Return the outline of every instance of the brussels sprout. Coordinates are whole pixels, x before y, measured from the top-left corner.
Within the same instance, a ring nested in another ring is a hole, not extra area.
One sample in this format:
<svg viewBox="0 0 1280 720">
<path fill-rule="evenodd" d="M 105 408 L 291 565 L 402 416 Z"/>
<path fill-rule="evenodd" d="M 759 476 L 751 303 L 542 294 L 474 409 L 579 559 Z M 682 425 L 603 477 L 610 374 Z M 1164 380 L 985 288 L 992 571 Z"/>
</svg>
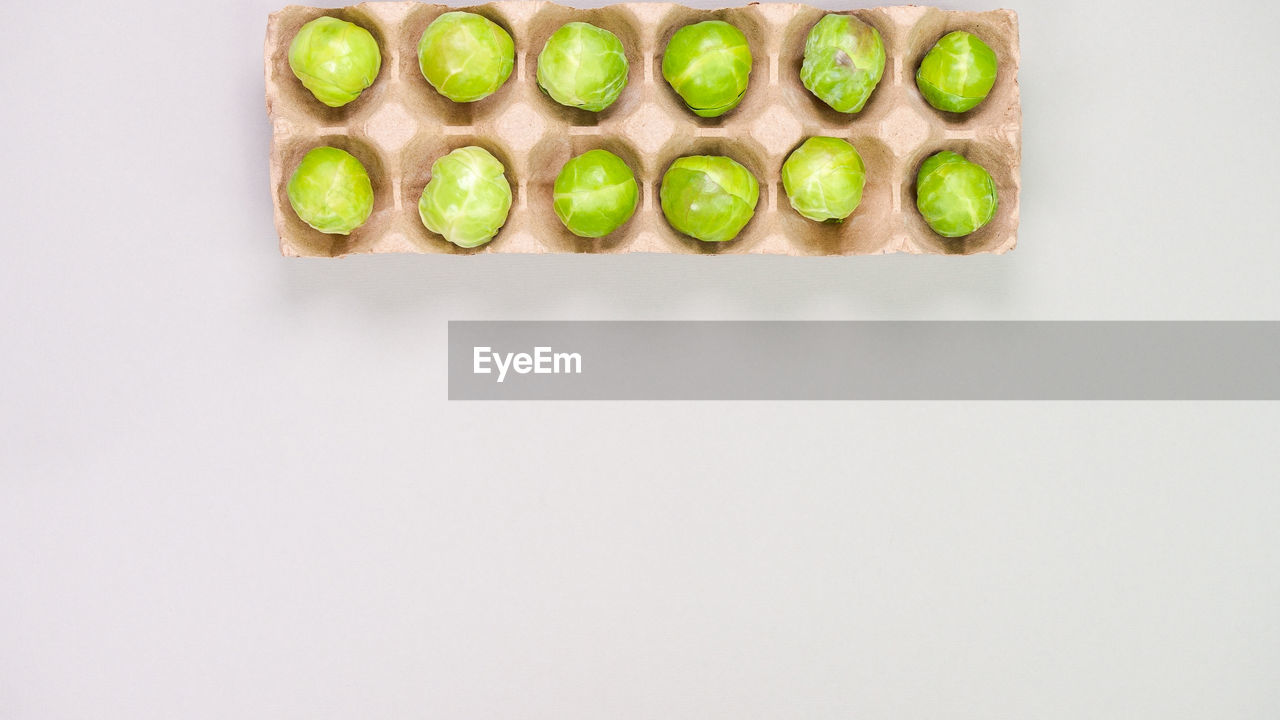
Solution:
<svg viewBox="0 0 1280 720">
<path fill-rule="evenodd" d="M 418 43 L 418 55 L 420 70 L 428 82 L 441 94 L 455 102 L 474 102 L 488 96 L 501 87 L 510 75 L 514 66 L 514 46 L 511 36 L 501 26 L 477 14 L 452 10 L 441 15 L 426 28 Z"/>
<path fill-rule="evenodd" d="M 662 69 L 663 77 L 696 115 L 707 118 L 720 116 L 737 106 L 747 90 L 752 64 L 752 55 L 745 35 L 733 25 L 719 20 L 712 20 L 684 26 L 673 35 L 663 54 Z"/>
<path fill-rule="evenodd" d="M 596 112 L 606 109 L 620 96 L 628 81 L 628 65 L 621 41 L 611 32 L 584 22 L 570 22 L 559 28 L 547 41 L 537 59 L 537 80 L 540 87 L 553 99 L 560 104 Z"/>
<path fill-rule="evenodd" d="M 974 232 L 991 221 L 999 205 L 995 183 L 989 173 L 981 166 L 954 152 L 942 151 L 925 161 L 917 175 L 917 207 L 926 221 L 935 232 L 944 237 L 951 238 L 964 236 Z"/>
<path fill-rule="evenodd" d="M 455 150 L 436 160 L 432 166 L 432 177 L 424 189 L 419 202 L 419 215 L 426 228 L 460 247 L 473 248 L 489 242 L 506 221 L 512 202 L 512 192 L 504 173 L 505 168 L 492 154 L 480 147 L 470 146 Z"/>
<path fill-rule="evenodd" d="M 566 163 L 554 183 L 553 206 L 556 215 L 569 231 L 581 237 L 598 238 L 609 234 L 628 221 L 635 211 L 638 201 L 638 187 L 632 171 L 620 157 L 601 149 L 594 149 L 573 158 Z"/>
<path fill-rule="evenodd" d="M 287 186 L 287 194 L 291 205 L 301 220 L 322 233 L 346 235 L 363 224 L 373 212 L 374 196 L 370 179 L 363 165 L 354 157 L 341 149 L 330 147 L 319 147 L 308 152 L 293 174 Z"/>
<path fill-rule="evenodd" d="M 927 53 L 918 70 L 916 77 L 917 86 L 930 105 L 941 111 L 960 113 L 973 109 L 985 99 L 996 82 L 998 66 L 997 56 L 981 39 L 967 32 L 957 31 L 946 35 Z"/>
<path fill-rule="evenodd" d="M 710 242 L 722 242 L 732 240 L 751 219 L 759 198 L 759 183 L 749 170 L 730 158 L 721 156 L 686 156 L 676 160 L 663 176 L 660 189 L 660 202 L 665 217 L 676 230 L 700 240 Z"/>
<path fill-rule="evenodd" d="M 804 86 L 827 105 L 842 113 L 856 113 L 861 111 L 882 78 L 886 61 L 886 52 L 881 36 L 875 28 L 850 15 L 828 14 L 818 21 L 807 36 L 800 76 Z"/>
<path fill-rule="evenodd" d="M 851 144 L 841 139 L 828 137 L 811 137 L 792 153 L 784 163 L 781 173 L 783 185 L 791 205 L 800 215 L 815 221 L 842 221 L 854 212 L 861 202 L 865 181 L 865 167 L 860 155 Z"/>
<path fill-rule="evenodd" d="M 319 101 L 330 107 L 340 107 L 353 101 L 374 82 L 380 70 L 382 57 L 377 43 L 367 30 L 355 24 L 325 15 L 303 25 L 291 42 L 288 58 L 291 71 Z"/>
</svg>

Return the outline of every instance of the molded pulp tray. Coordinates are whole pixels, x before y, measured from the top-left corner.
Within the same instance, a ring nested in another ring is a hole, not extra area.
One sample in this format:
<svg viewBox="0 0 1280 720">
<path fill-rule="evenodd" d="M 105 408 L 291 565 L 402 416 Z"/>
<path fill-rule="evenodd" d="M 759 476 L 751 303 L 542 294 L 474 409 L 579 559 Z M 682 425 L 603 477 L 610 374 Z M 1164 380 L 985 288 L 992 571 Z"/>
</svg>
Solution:
<svg viewBox="0 0 1280 720">
<path fill-rule="evenodd" d="M 848 10 L 880 31 L 888 54 L 884 78 L 861 113 L 849 116 L 831 110 L 803 87 L 799 73 L 806 34 L 827 11 L 803 5 L 768 3 L 702 11 L 668 3 L 630 3 L 582 10 L 539 0 L 514 0 L 462 8 L 407 2 L 369 3 L 333 10 L 290 6 L 270 16 L 265 47 L 266 102 L 273 129 L 270 164 L 276 223 L 284 255 L 333 257 L 356 253 L 406 252 L 435 253 L 655 252 L 713 254 L 859 255 L 899 252 L 943 254 L 1004 253 L 1016 245 L 1020 191 L 1021 113 L 1018 84 L 1019 46 L 1017 19 L 1013 11 L 963 12 L 911 6 Z M 490 244 L 462 250 L 424 228 L 416 207 L 434 160 L 455 148 L 474 144 L 487 148 L 503 163 L 515 197 L 508 221 Z M 662 175 L 674 159 L 689 154 L 726 154 L 748 167 L 762 183 L 755 217 L 732 243 L 705 243 L 674 232 L 663 218 L 656 196 Z M 456 104 L 436 93 L 419 72 L 415 46 L 432 19 L 454 8 L 482 14 L 506 28 L 516 42 L 516 66 L 509 80 L 493 95 L 474 103 Z M 689 111 L 661 77 L 662 50 L 673 33 L 685 24 L 715 18 L 734 24 L 747 35 L 755 59 L 748 90 L 739 107 L 720 118 L 703 119 Z M 613 106 L 598 114 L 559 105 L 540 91 L 535 80 L 535 59 L 551 32 L 576 19 L 613 31 L 625 45 L 630 68 L 629 84 Z M 287 66 L 288 47 L 299 27 L 324 14 L 365 26 L 380 44 L 384 62 L 376 82 L 355 101 L 342 108 L 327 108 L 303 88 Z M 581 239 L 565 230 L 552 211 L 552 185 L 562 165 L 571 157 L 599 146 L 616 153 L 633 168 L 643 191 L 632 221 L 603 239 Z M 367 223 L 347 236 L 321 234 L 302 222 L 289 205 L 285 185 L 302 156 L 320 144 L 351 151 L 369 170 L 375 192 L 375 209 Z M 791 150 L 814 134 L 846 138 L 858 149 L 868 169 L 862 206 L 843 224 L 821 224 L 802 218 L 789 205 L 780 180 L 780 167 Z M 955 150 L 987 168 L 997 183 L 1000 204 L 995 220 L 969 237 L 949 240 L 932 233 L 915 208 L 915 174 L 925 158 L 943 149 Z M 932 109 L 915 88 L 914 73 L 924 55 L 942 35 L 954 30 L 972 31 L 993 48 L 1000 62 L 998 81 L 986 101 L 971 112 L 956 116 Z"/>
</svg>

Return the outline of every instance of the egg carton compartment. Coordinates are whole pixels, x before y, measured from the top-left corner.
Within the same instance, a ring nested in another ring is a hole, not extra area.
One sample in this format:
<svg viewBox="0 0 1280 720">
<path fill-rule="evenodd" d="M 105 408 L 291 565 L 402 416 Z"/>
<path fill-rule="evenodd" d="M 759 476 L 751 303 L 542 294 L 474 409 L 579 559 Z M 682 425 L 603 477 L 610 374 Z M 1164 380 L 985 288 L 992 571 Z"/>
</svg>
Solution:
<svg viewBox="0 0 1280 720">
<path fill-rule="evenodd" d="M 307 225 L 293 211 L 287 195 L 288 176 L 283 177 L 275 186 L 275 200 L 277 207 L 277 221 L 282 237 L 289 236 L 295 254 L 311 256 L 335 256 L 376 251 L 379 240 L 398 224 L 399 217 L 392 185 L 394 181 L 388 170 L 389 164 L 375 145 L 366 138 L 353 134 L 321 132 L 296 136 L 280 142 L 278 150 L 286 167 L 295 168 L 307 153 L 315 147 L 327 145 L 341 149 L 356 157 L 368 171 L 374 194 L 374 208 L 367 221 L 348 235 L 325 234 Z"/>
<path fill-rule="evenodd" d="M 540 0 L 511 0 L 472 6 L 447 6 L 408 2 L 373 2 L 333 10 L 291 6 L 270 15 L 264 52 L 267 108 L 273 129 L 270 163 L 276 225 L 283 255 L 333 257 L 357 253 L 624 253 L 858 255 L 900 252 L 938 254 L 1004 253 L 1016 245 L 1020 194 L 1021 114 L 1018 84 L 1019 44 L 1017 18 L 1013 11 L 961 12 L 913 5 L 844 10 L 878 29 L 887 53 L 884 77 L 860 114 L 834 112 L 804 88 L 799 75 L 805 38 L 813 24 L 830 11 L 797 4 L 767 3 L 704 11 L 668 3 L 627 3 L 582 10 Z M 416 206 L 436 158 L 466 144 L 485 147 L 503 163 L 514 197 L 508 221 L 489 244 L 463 250 L 424 228 Z M 662 175 L 676 158 L 692 154 L 723 154 L 748 167 L 761 184 L 756 214 L 733 242 L 708 244 L 675 232 L 661 214 L 659 195 Z M 516 47 L 515 65 L 508 81 L 492 95 L 474 103 L 453 103 L 436 92 L 420 74 L 416 45 L 427 24 L 450 9 L 479 13 L 508 30 Z M 742 103 L 720 118 L 701 118 L 690 112 L 661 76 L 662 51 L 673 33 L 683 25 L 709 19 L 722 19 L 744 31 L 753 52 L 753 70 Z M 599 114 L 558 105 L 536 83 L 536 58 L 549 35 L 570 21 L 588 22 L 613 32 L 623 42 L 630 70 L 628 85 L 613 105 Z M 327 108 L 302 87 L 288 66 L 288 47 L 301 25 L 325 14 L 369 29 L 382 51 L 382 68 L 375 82 L 357 100 L 341 108 Z M 578 238 L 566 230 L 553 213 L 552 194 L 555 177 L 568 158 L 599 147 L 619 155 L 634 170 L 641 191 L 637 210 L 629 222 L 603 239 Z M 370 220 L 347 236 L 325 235 L 303 224 L 289 205 L 286 186 L 302 155 L 319 145 L 333 145 L 353 153 L 370 172 L 376 203 Z M 801 217 L 790 205 L 779 178 L 783 162 L 806 138 L 821 135 L 846 139 L 858 150 L 868 171 L 863 199 L 855 213 L 843 223 L 817 223 Z M 941 150 L 954 150 L 985 166 L 996 181 L 1000 204 L 994 221 L 968 237 L 946 240 L 931 231 L 915 209 L 915 175 L 924 159 Z M 994 89 L 980 107 L 958 116 L 937 111 L 925 102 L 913 80 L 920 61 L 936 41 L 953 30 L 973 31 L 995 51 L 1001 66 Z"/>
<path fill-rule="evenodd" d="M 898 179 L 898 204 L 906 211 L 899 214 L 906 225 L 903 237 L 907 245 L 903 251 L 921 254 L 971 254 L 981 252 L 1007 252 L 1015 241 L 1018 218 L 1018 204 L 1005 202 L 1007 197 L 1016 197 L 1018 190 L 1018 179 L 1015 170 L 1000 160 L 1016 150 L 1006 139 L 989 137 L 981 139 L 960 139 L 940 140 L 933 144 L 923 146 L 911 155 L 909 162 L 900 167 L 907 174 Z M 943 150 L 952 150 L 987 168 L 996 185 L 999 201 L 995 216 L 986 226 L 967 236 L 949 239 L 932 232 L 920 214 L 915 211 L 916 177 L 920 167 L 928 157 Z"/>
</svg>

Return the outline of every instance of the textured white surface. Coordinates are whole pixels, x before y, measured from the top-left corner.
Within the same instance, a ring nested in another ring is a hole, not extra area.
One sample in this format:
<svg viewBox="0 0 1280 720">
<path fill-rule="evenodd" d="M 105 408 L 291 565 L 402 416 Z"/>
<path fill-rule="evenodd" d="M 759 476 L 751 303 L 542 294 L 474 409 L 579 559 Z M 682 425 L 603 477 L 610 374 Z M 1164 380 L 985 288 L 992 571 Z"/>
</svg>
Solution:
<svg viewBox="0 0 1280 720">
<path fill-rule="evenodd" d="M 0 711 L 4 720 L 269 718 L 828 719 L 1247 720 L 1280 717 L 1280 606 L 1277 405 L 867 404 L 448 405 L 445 401 L 445 320 L 468 318 L 1278 318 L 1280 251 L 1273 225 L 1280 85 L 1261 83 L 1259 69 L 1278 65 L 1273 3 L 1018 2 L 1023 44 L 1024 188 L 1019 250 L 1002 258 L 520 257 L 385 256 L 302 262 L 277 255 L 265 160 L 271 132 L 262 113 L 261 44 L 270 2 L 198 3 L 122 0 L 112 3 L 19 3 L 5 9 L 13 34 L 0 52 L 5 154 L 0 176 L 6 201 L 0 284 Z M 1215 62 L 1170 64 L 1184 53 Z"/>
</svg>

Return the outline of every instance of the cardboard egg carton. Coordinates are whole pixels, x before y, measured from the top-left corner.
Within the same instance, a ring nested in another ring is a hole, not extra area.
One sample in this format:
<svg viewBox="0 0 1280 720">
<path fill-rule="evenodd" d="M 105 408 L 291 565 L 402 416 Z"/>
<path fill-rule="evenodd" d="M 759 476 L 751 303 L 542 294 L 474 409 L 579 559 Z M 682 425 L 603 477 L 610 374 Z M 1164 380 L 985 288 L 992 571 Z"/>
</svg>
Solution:
<svg viewBox="0 0 1280 720">
<path fill-rule="evenodd" d="M 460 8 L 409 2 L 366 3 L 333 11 L 292 5 L 270 16 L 265 49 L 266 100 L 273 131 L 270 166 L 276 225 L 284 255 L 336 257 L 356 253 L 442 253 L 651 252 L 713 254 L 861 255 L 900 252 L 942 254 L 1004 253 L 1015 246 L 1019 212 L 1021 116 L 1018 82 L 1019 46 L 1017 19 L 1013 11 L 959 12 L 910 5 L 846 11 L 879 29 L 888 52 L 884 78 L 861 113 L 850 116 L 831 110 L 803 87 L 799 74 L 805 39 L 811 27 L 828 11 L 797 4 L 760 4 L 704 11 L 667 3 L 625 3 L 594 9 L 576 9 L 540 0 L 513 0 Z M 489 244 L 462 250 L 424 228 L 416 207 L 435 159 L 467 144 L 485 147 L 504 164 L 514 200 L 506 225 Z M 732 243 L 705 243 L 677 233 L 665 221 L 657 198 L 662 175 L 677 157 L 696 154 L 723 154 L 747 166 L 761 182 L 761 197 L 754 217 Z M 437 93 L 420 74 L 415 47 L 430 21 L 453 8 L 482 14 L 509 30 L 516 47 L 515 71 L 495 94 L 472 104 L 455 104 Z M 726 20 L 747 34 L 754 60 L 748 91 L 738 107 L 720 118 L 703 119 L 690 112 L 661 76 L 662 52 L 672 34 L 683 25 L 707 19 Z M 539 90 L 535 77 L 537 56 L 550 34 L 566 22 L 585 21 L 616 33 L 626 48 L 630 80 L 617 102 L 600 114 L 560 106 Z M 287 64 L 288 47 L 299 27 L 320 15 L 331 15 L 368 28 L 381 47 L 383 62 L 377 81 L 355 101 L 340 109 L 323 106 L 297 81 Z M 638 210 L 626 225 L 603 239 L 584 239 L 567 232 L 552 211 L 552 185 L 562 165 L 573 156 L 597 147 L 616 153 L 632 167 L 642 190 Z M 370 171 L 376 206 L 367 223 L 347 236 L 322 234 L 303 223 L 289 205 L 285 186 L 304 154 L 322 144 L 350 151 Z M 823 224 L 804 219 L 790 207 L 779 177 L 784 158 L 809 136 L 843 137 L 857 148 L 868 170 L 863 202 L 844 224 Z M 945 149 L 957 151 L 988 169 L 997 184 L 1000 210 L 990 224 L 966 238 L 945 239 L 932 232 L 915 209 L 915 174 L 926 157 Z M 970 113 L 955 116 L 930 108 L 914 85 L 914 74 L 922 58 L 938 39 L 954 29 L 972 31 L 994 49 L 1000 63 L 998 80 L 986 101 Z"/>
</svg>

